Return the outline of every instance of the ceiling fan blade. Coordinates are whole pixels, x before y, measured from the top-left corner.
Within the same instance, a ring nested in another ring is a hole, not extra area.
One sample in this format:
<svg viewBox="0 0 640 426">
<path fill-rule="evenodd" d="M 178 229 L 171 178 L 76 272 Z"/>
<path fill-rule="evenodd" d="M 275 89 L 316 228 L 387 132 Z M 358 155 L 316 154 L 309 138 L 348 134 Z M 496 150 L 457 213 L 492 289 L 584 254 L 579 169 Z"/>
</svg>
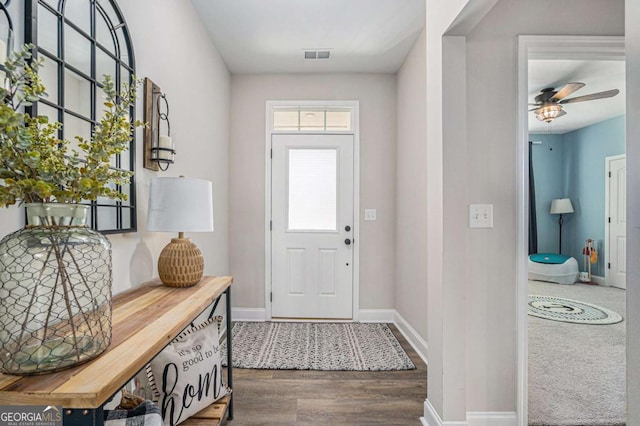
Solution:
<svg viewBox="0 0 640 426">
<path fill-rule="evenodd" d="M 612 97 L 619 93 L 619 89 L 610 90 L 591 94 L 577 97 L 568 99 L 565 99 L 558 102 L 560 104 L 566 104 L 593 100 Z"/>
<path fill-rule="evenodd" d="M 550 100 L 558 100 L 562 99 L 580 89 L 586 85 L 580 82 L 571 82 L 564 85 L 555 95 L 550 98 Z"/>
</svg>

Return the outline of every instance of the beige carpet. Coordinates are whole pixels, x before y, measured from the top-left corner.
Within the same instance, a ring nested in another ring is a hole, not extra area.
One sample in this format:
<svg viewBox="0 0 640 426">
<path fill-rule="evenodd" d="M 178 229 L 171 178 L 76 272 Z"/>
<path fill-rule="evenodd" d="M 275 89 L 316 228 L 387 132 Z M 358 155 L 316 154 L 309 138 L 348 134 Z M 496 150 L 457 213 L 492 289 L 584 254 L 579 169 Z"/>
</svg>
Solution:
<svg viewBox="0 0 640 426">
<path fill-rule="evenodd" d="M 561 322 L 528 316 L 529 350 L 529 425 L 625 425 L 625 321 L 609 325 L 590 325 Z M 591 303 L 611 309 L 626 317 L 625 306 L 625 291 L 609 287 L 580 284 L 566 285 L 529 281 L 529 294 L 535 294 L 562 297 Z"/>
</svg>

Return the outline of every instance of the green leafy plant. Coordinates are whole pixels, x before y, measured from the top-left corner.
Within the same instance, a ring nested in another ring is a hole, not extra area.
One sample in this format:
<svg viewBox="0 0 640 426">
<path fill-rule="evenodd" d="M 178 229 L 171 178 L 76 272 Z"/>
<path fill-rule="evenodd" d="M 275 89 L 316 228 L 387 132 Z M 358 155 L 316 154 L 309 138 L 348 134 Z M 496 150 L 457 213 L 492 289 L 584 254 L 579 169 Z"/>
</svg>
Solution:
<svg viewBox="0 0 640 426">
<path fill-rule="evenodd" d="M 5 64 L 6 72 L 5 86 L 0 88 L 0 208 L 20 202 L 34 203 L 45 202 L 76 203 L 85 200 L 94 200 L 100 196 L 121 200 L 126 199 L 126 195 L 116 190 L 116 186 L 128 184 L 133 172 L 111 168 L 111 159 L 128 149 L 133 128 L 144 125 L 139 121 L 130 123 L 129 112 L 135 102 L 137 89 L 141 82 L 134 79 L 134 84 L 124 85 L 118 90 L 109 75 L 103 78 L 103 91 L 105 96 L 104 113 L 100 121 L 95 125 L 90 140 L 76 136 L 78 149 L 72 148 L 70 141 L 58 138 L 62 123 L 49 120 L 46 116 L 33 117 L 21 111 L 48 94 L 37 72 L 43 64 L 42 60 L 32 60 L 32 45 L 25 45 L 21 51 L 12 54 Z"/>
<path fill-rule="evenodd" d="M 8 235 L 0 241 L 1 263 L 0 286 L 4 294 L 26 303 L 16 303 L 14 313 L 22 315 L 22 327 L 14 340 L 3 342 L 3 354 L 10 353 L 23 374 L 28 374 L 73 365 L 96 356 L 104 350 L 110 341 L 111 252 L 108 240 L 97 232 L 84 227 L 67 226 L 67 222 L 52 214 L 44 213 L 37 223 Z M 76 203 L 104 196 L 121 200 L 127 198 L 116 187 L 130 183 L 132 172 L 113 168 L 111 162 L 116 156 L 129 148 L 132 130 L 143 123 L 130 121 L 130 108 L 134 105 L 139 81 L 117 88 L 109 76 L 103 79 L 104 112 L 99 122 L 94 125 L 90 139 L 76 137 L 75 143 L 59 138 L 62 125 L 43 116 L 32 117 L 23 110 L 47 95 L 38 74 L 43 62 L 32 58 L 33 45 L 25 45 L 20 52 L 13 53 L 5 63 L 6 79 L 0 77 L 0 121 L 0 208 L 19 203 Z M 33 302 L 36 294 L 43 300 L 51 300 L 47 304 Z M 24 262 L 30 256 L 38 262 Z M 4 330 L 0 330 L 4 337 L 10 335 Z M 34 332 L 24 331 L 35 326 Z"/>
</svg>

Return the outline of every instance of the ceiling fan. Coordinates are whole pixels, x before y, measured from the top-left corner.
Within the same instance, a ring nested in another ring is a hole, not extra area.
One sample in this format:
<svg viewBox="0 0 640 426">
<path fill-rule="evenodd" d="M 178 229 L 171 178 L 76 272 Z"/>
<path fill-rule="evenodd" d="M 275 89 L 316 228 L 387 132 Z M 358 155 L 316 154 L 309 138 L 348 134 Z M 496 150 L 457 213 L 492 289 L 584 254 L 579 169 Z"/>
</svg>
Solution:
<svg viewBox="0 0 640 426">
<path fill-rule="evenodd" d="M 567 114 L 563 109 L 562 105 L 567 104 L 594 100 L 599 99 L 612 97 L 618 94 L 619 90 L 615 89 L 567 99 L 566 97 L 585 86 L 585 84 L 580 82 L 571 82 L 566 84 L 557 91 L 553 87 L 542 89 L 540 94 L 535 97 L 535 103 L 528 105 L 536 107 L 528 111 L 534 111 L 538 120 L 549 123 L 556 118 Z"/>
</svg>

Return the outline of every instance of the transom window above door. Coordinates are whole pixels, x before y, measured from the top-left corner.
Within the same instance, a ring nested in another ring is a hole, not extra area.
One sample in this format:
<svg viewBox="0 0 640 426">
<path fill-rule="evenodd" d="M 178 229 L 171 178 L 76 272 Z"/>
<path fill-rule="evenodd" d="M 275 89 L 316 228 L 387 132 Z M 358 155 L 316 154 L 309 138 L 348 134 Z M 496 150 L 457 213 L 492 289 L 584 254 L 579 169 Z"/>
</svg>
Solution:
<svg viewBox="0 0 640 426">
<path fill-rule="evenodd" d="M 333 108 L 318 106 L 320 107 L 277 107 L 273 108 L 273 133 L 281 132 L 285 133 L 294 132 L 314 132 L 339 133 L 343 132 L 348 133 L 353 132 L 353 108 Z"/>
</svg>

